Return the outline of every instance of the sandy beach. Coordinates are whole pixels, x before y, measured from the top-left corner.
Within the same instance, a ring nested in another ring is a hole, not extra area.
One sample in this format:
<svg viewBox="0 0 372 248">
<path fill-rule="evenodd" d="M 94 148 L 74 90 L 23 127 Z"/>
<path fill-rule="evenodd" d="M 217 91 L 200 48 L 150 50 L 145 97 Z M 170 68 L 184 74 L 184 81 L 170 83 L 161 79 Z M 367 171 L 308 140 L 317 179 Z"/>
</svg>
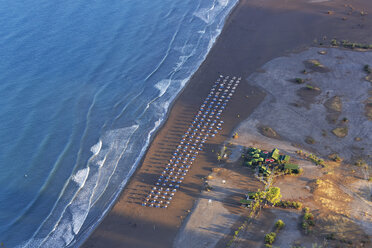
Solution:
<svg viewBox="0 0 372 248">
<path fill-rule="evenodd" d="M 82 246 L 87 248 L 100 247 L 185 247 L 202 247 L 196 241 L 190 246 L 175 245 L 175 238 L 196 203 L 207 204 L 202 202 L 204 179 L 218 164 L 216 153 L 224 141 L 232 136 L 232 131 L 254 111 L 264 100 L 267 93 L 258 85 L 252 86 L 247 79 L 253 72 L 258 72 L 262 65 L 275 58 L 298 52 L 312 46 L 329 45 L 332 39 L 343 40 L 372 44 L 372 1 L 363 0 L 312 1 L 308 0 L 291 1 L 287 0 L 241 0 L 233 10 L 226 22 L 223 31 L 203 63 L 174 103 L 171 109 L 167 120 L 157 133 L 140 165 L 116 203 L 98 227 Z M 192 168 L 186 177 L 181 189 L 176 195 L 168 209 L 158 209 L 142 207 L 141 203 L 162 170 L 214 82 L 220 74 L 241 77 L 243 81 L 225 111 L 222 118 L 225 122 L 221 133 L 209 140 L 203 152 L 197 157 Z M 217 240 L 207 247 L 226 246 Z M 237 185 L 230 185 L 226 188 L 237 189 Z M 223 192 L 214 197 L 225 197 Z M 367 12 L 371 14 L 362 15 L 361 11 Z M 354 10 L 350 15 L 350 4 Z M 234 211 L 233 205 L 227 210 Z M 231 219 L 232 225 L 238 220 Z M 212 214 L 204 210 L 205 215 Z"/>
</svg>

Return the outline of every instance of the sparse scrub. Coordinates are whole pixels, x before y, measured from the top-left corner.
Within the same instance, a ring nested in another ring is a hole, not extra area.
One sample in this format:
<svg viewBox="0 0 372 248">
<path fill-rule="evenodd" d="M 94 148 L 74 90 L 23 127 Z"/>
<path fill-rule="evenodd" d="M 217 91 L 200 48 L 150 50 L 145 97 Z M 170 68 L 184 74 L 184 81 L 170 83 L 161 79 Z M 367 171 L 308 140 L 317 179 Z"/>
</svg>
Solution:
<svg viewBox="0 0 372 248">
<path fill-rule="evenodd" d="M 353 49 L 357 48 L 364 49 L 372 49 L 372 43 L 371 45 L 367 44 L 356 43 L 354 42 L 350 42 L 346 40 L 343 40 L 341 43 L 343 47 Z"/>
<path fill-rule="evenodd" d="M 372 44 L 365 44 L 352 42 L 345 40 L 344 40 L 340 42 L 335 39 L 332 39 L 331 41 L 331 45 L 334 46 L 340 46 L 351 49 L 356 49 L 354 48 L 361 49 L 372 49 Z"/>
</svg>

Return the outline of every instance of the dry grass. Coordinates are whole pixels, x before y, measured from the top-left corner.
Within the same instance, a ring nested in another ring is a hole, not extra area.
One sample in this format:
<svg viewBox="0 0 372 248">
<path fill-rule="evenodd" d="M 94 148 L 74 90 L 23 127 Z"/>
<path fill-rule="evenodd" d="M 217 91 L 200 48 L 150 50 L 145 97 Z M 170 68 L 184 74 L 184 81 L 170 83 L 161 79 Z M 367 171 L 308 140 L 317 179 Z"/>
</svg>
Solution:
<svg viewBox="0 0 372 248">
<path fill-rule="evenodd" d="M 335 213 L 340 214 L 347 216 L 349 215 L 348 206 L 352 199 L 352 198 L 341 190 L 338 185 L 329 179 L 317 179 L 315 183 L 315 188 L 313 193 L 315 201 L 321 204 L 321 206 Z"/>
</svg>

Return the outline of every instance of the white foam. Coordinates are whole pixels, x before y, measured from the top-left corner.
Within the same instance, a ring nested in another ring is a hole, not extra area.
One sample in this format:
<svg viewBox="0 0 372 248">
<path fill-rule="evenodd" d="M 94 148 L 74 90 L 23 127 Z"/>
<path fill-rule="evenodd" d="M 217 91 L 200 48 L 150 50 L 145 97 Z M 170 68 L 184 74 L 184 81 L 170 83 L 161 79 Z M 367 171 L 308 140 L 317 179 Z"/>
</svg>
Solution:
<svg viewBox="0 0 372 248">
<path fill-rule="evenodd" d="M 218 14 L 220 14 L 229 3 L 231 1 L 227 0 L 219 0 L 216 2 L 215 0 L 209 8 L 202 8 L 195 12 L 194 15 L 199 18 L 203 21 L 208 24 L 210 24 L 214 22 Z"/>
<path fill-rule="evenodd" d="M 73 181 L 77 183 L 80 187 L 84 187 L 82 186 L 84 185 L 86 180 L 89 173 L 89 167 L 87 168 L 85 168 L 78 171 L 72 178 Z"/>
<path fill-rule="evenodd" d="M 31 239 L 20 247 L 50 247 L 54 246 L 63 247 L 67 246 L 73 241 L 76 234 L 78 234 L 91 208 L 93 200 L 96 200 L 106 188 L 110 180 L 111 176 L 114 172 L 121 157 L 124 153 L 133 133 L 138 128 L 138 124 L 130 127 L 113 130 L 105 133 L 98 143 L 91 148 L 93 154 L 89 160 L 86 168 L 78 170 L 72 177 L 70 181 L 76 183 L 78 187 L 75 192 L 71 200 L 65 206 L 63 202 L 58 202 L 51 213 L 46 219 Z M 45 223 L 56 218 L 54 226 L 50 232 L 41 239 L 37 233 Z M 54 209 L 63 207 L 63 212 L 55 213 Z M 54 216 L 59 213 L 61 216 Z"/>
<path fill-rule="evenodd" d="M 160 92 L 159 97 L 163 96 L 166 91 L 170 85 L 171 81 L 170 79 L 166 79 L 162 80 L 155 84 L 154 87 L 158 89 Z"/>
<path fill-rule="evenodd" d="M 104 134 L 102 138 L 104 148 L 100 152 L 99 154 L 90 161 L 90 163 L 99 165 L 101 167 L 99 171 L 99 176 L 96 187 L 94 190 L 92 197 L 92 204 L 93 206 L 100 197 L 107 187 L 109 183 L 111 178 L 117 167 L 119 161 L 122 157 L 124 153 L 128 154 L 130 151 L 128 145 L 134 132 L 139 128 L 139 125 L 134 125 L 129 127 L 112 130 Z"/>
<path fill-rule="evenodd" d="M 100 140 L 96 143 L 98 144 L 93 145 L 90 150 L 91 150 L 91 152 L 95 155 L 97 155 L 101 149 L 102 145 L 102 141 Z"/>
<path fill-rule="evenodd" d="M 99 165 L 101 167 L 104 165 L 105 161 L 106 160 L 99 160 L 98 162 L 97 160 L 97 165 Z"/>
</svg>

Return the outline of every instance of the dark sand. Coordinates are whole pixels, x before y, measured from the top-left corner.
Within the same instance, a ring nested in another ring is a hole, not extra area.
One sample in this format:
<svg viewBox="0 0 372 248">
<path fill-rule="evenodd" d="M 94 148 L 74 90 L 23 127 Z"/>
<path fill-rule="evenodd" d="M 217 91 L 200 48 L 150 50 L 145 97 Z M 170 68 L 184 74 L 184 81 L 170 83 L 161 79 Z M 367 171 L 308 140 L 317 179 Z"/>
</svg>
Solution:
<svg viewBox="0 0 372 248">
<path fill-rule="evenodd" d="M 136 172 L 112 209 L 91 236 L 82 247 L 171 247 L 178 230 L 187 214 L 187 210 L 191 209 L 196 198 L 200 196 L 203 183 L 202 178 L 209 174 L 217 162 L 215 153 L 219 144 L 231 134 L 233 128 L 242 120 L 248 117 L 264 97 L 264 93 L 258 89 L 251 86 L 244 79 L 271 59 L 321 43 L 328 44 L 332 38 L 345 39 L 362 43 L 372 43 L 372 4 L 371 0 L 336 0 L 329 2 L 313 3 L 303 0 L 241 0 L 230 15 L 220 36 L 204 62 L 194 75 L 185 89 L 175 102 L 169 114 L 169 118 L 157 134 L 151 145 L 141 165 Z M 169 159 L 181 137 L 219 74 L 242 77 L 242 82 L 232 100 L 227 107 L 223 115 L 224 124 L 222 133 L 214 138 L 209 140 L 204 151 L 199 155 L 192 168 L 186 177 L 181 189 L 175 196 L 169 209 L 160 209 L 141 207 L 141 203 Z M 371 14 L 363 16 L 359 12 L 363 10 Z M 355 9 L 349 14 L 351 8 L 344 5 L 351 5 Z M 343 16 L 348 19 L 342 21 Z"/>
</svg>

